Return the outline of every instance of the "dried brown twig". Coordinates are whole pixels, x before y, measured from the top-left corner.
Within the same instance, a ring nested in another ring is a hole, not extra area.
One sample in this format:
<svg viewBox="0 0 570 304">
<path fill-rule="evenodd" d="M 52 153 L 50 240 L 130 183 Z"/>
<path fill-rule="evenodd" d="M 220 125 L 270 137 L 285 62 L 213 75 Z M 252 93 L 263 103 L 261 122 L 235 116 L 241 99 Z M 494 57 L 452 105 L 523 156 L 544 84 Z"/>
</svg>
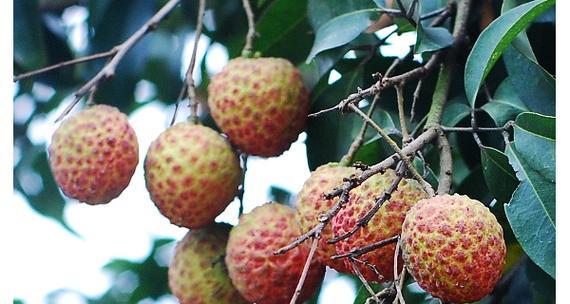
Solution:
<svg viewBox="0 0 570 304">
<path fill-rule="evenodd" d="M 399 154 L 395 153 L 384 160 L 355 175 L 345 179 L 341 186 L 324 195 L 325 199 L 332 199 L 339 196 L 339 199 L 329 210 L 318 217 L 319 223 L 306 233 L 300 236 L 292 242 L 276 251 L 274 254 L 284 254 L 310 238 L 314 237 L 321 234 L 323 229 L 348 201 L 350 191 L 360 185 L 369 178 L 374 175 L 384 171 L 393 166 L 401 159 Z M 438 133 L 437 128 L 430 128 L 421 134 L 401 150 L 403 154 L 408 157 L 415 154 L 419 150 L 427 144 L 435 139 Z"/>
<path fill-rule="evenodd" d="M 344 234 L 338 236 L 334 236 L 332 239 L 328 240 L 328 243 L 335 243 L 339 241 L 343 240 L 351 236 L 357 232 L 360 228 L 365 227 L 376 213 L 382 206 L 384 203 L 390 199 L 392 194 L 397 188 L 400 182 L 403 178 L 405 171 L 405 167 L 401 161 L 396 170 L 396 177 L 388 188 L 383 191 L 382 196 L 377 198 L 374 205 L 363 217 L 358 220 L 352 229 Z"/>
<path fill-rule="evenodd" d="M 292 298 L 291 299 L 290 304 L 295 304 L 297 300 L 301 293 L 303 285 L 310 267 L 314 254 L 317 248 L 318 242 L 318 238 L 313 238 L 313 239 L 309 254 L 306 260 L 301 276 L 299 280 Z"/>
</svg>

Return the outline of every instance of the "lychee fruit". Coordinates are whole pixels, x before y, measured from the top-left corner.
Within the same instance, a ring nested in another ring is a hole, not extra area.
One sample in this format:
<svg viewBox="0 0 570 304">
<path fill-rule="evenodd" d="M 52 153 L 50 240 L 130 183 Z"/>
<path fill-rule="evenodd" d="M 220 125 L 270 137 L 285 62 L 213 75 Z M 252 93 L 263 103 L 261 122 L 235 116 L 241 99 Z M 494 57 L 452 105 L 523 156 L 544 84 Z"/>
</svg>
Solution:
<svg viewBox="0 0 570 304">
<path fill-rule="evenodd" d="M 212 117 L 220 128 L 239 149 L 248 154 L 265 157 L 277 156 L 289 148 L 292 142 L 296 140 L 299 134 L 304 128 L 309 108 L 308 93 L 302 81 L 300 72 L 287 60 L 280 58 L 237 58 L 232 60 L 224 67 L 222 71 L 213 77 L 208 87 L 208 103 Z"/>
<path fill-rule="evenodd" d="M 429 196 L 415 179 L 402 179 L 397 188 L 391 195 L 389 200 L 385 201 L 382 206 L 375 214 L 367 225 L 358 229 L 355 234 L 336 243 L 336 250 L 338 254 L 346 253 L 356 248 L 360 248 L 373 243 L 381 241 L 400 234 L 403 221 L 410 208 L 420 200 Z M 383 173 L 372 176 L 359 186 L 351 191 L 349 201 L 332 220 L 334 236 L 343 235 L 353 229 L 359 220 L 365 216 L 373 207 L 377 198 L 382 197 L 383 193 L 388 189 L 396 177 L 395 170 L 389 169 Z M 395 244 L 390 244 L 359 256 L 358 259 L 367 263 L 356 262 L 356 266 L 366 280 L 376 282 L 385 282 L 393 279 L 393 271 Z M 347 259 L 344 259 L 346 268 L 353 270 Z M 403 264 L 400 260 L 399 265 L 401 270 Z"/>
<path fill-rule="evenodd" d="M 173 224 L 193 229 L 200 228 L 212 222 L 216 216 L 220 214 L 234 198 L 241 180 L 242 173 L 238 158 L 225 138 L 210 128 L 188 122 L 183 122 L 170 127 L 158 136 L 149 147 L 144 164 L 146 185 L 151 198 L 162 214 L 168 218 Z"/>
<path fill-rule="evenodd" d="M 276 203 L 268 203 L 261 206 L 256 207 L 251 212 L 240 217 L 239 224 L 232 229 L 227 246 L 225 259 L 229 274 L 236 289 L 250 302 L 259 304 L 272 303 L 288 303 L 292 298 L 310 250 L 309 245 L 304 243 L 282 255 L 274 255 L 274 251 L 288 244 L 303 233 L 296 220 L 294 211 L 289 207 Z M 299 304 L 310 297 L 323 279 L 325 267 L 313 258 L 301 293 L 298 299 Z"/>
<path fill-rule="evenodd" d="M 403 259 L 408 270 L 420 286 L 429 293 L 445 302 L 461 303 L 478 301 L 491 292 L 499 279 L 505 262 L 506 246 L 504 241 L 502 228 L 488 208 L 478 201 L 462 195 L 441 195 L 422 200 L 411 208 L 405 219 L 402 230 L 401 239 Z"/>
<path fill-rule="evenodd" d="M 296 199 L 296 214 L 304 234 L 316 226 L 319 222 L 317 218 L 321 214 L 327 212 L 340 198 L 326 199 L 324 195 L 341 186 L 344 178 L 347 178 L 358 171 L 355 168 L 342 166 L 337 163 L 328 163 L 317 168 L 305 182 Z M 345 267 L 344 261 L 340 260 L 333 260 L 329 257 L 336 255 L 335 245 L 326 242 L 333 237 L 332 226 L 328 224 L 322 231 L 321 236 L 316 253 L 316 258 L 320 260 L 323 264 L 332 268 L 340 272 L 350 273 L 350 270 Z"/>
<path fill-rule="evenodd" d="M 138 144 L 135 132 L 128 122 L 127 116 L 114 107 L 106 105 L 95 105 L 81 111 L 62 122 L 54 133 L 48 150 L 50 167 L 56 182 L 66 196 L 91 205 L 104 204 L 119 196 L 129 183 L 138 163 Z"/>
<path fill-rule="evenodd" d="M 181 241 L 177 243 L 174 256 L 169 267 L 168 273 L 169 285 L 173 294 L 181 304 L 201 304 L 218 303 L 222 304 L 239 303 L 247 303 L 233 286 L 230 279 L 224 262 L 225 250 L 231 226 L 226 224 L 216 223 L 205 228 L 189 231 Z"/>
</svg>

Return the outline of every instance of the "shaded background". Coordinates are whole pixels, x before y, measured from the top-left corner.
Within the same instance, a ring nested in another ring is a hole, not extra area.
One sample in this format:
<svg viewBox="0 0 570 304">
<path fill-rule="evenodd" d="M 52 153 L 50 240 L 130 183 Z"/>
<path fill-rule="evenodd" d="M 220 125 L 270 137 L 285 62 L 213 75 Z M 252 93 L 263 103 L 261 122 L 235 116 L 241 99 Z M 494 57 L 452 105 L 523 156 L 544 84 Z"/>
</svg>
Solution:
<svg viewBox="0 0 570 304">
<path fill-rule="evenodd" d="M 25 260 L 13 292 L 20 303 L 175 303 L 168 290 L 166 273 L 175 240 L 182 238 L 187 230 L 171 225 L 156 209 L 144 187 L 142 162 L 150 142 L 168 126 L 191 53 L 198 1 L 183 1 L 182 5 L 132 49 L 118 66 L 116 76 L 100 85 L 95 98 L 95 102 L 113 105 L 128 114 L 139 140 L 140 162 L 130 185 L 119 198 L 104 206 L 89 206 L 65 199 L 56 186 L 49 170 L 46 148 L 57 125 L 53 121 L 73 99 L 73 92 L 102 67 L 104 59 L 54 71 L 17 83 L 14 95 L 14 216 L 10 225 L 23 233 L 16 241 Z M 264 55 L 288 58 L 302 70 L 306 85 L 311 89 L 311 111 L 333 105 L 359 87 L 368 87 L 372 82 L 371 73 L 386 70 L 396 56 L 405 57 L 415 40 L 415 34 L 403 30 L 386 41 L 381 41 L 394 27 L 371 34 L 362 34 L 350 44 L 321 53 L 311 64 L 304 63 L 313 42 L 315 28 L 344 11 L 376 6 L 373 2 L 361 0 L 342 4 L 316 0 L 253 0 L 259 35 L 254 48 Z M 81 56 L 108 50 L 126 39 L 167 1 L 129 0 L 68 1 L 14 0 L 14 73 L 17 74 Z M 270 159 L 250 157 L 246 180 L 245 213 L 269 200 L 290 204 L 311 170 L 324 163 L 339 160 L 362 125 L 356 117 L 332 113 L 309 121 L 307 129 L 284 155 Z M 208 0 L 204 32 L 200 41 L 195 76 L 200 101 L 205 102 L 207 82 L 229 59 L 239 55 L 247 29 L 241 1 Z M 553 281 L 531 262 L 514 245 L 512 261 L 522 265 L 502 292 L 503 303 L 549 303 L 553 301 Z M 454 149 L 454 190 L 489 203 L 493 199 L 482 179 L 481 160 L 470 135 L 456 134 L 449 137 Z M 357 295 L 360 285 L 353 276 L 341 275 L 329 270 L 322 288 L 312 303 L 351 303 Z M 554 55 L 554 23 L 534 24 L 529 31 L 529 35 L 539 61 L 550 73 L 555 74 Z M 452 90 L 452 100 L 444 118 L 445 125 L 468 125 L 469 107 L 456 82 Z M 383 95 L 383 102 L 373 118 L 396 137 L 398 125 L 394 92 L 390 90 Z M 357 159 L 367 163 L 376 163 L 391 152 L 369 132 L 366 144 L 357 155 Z M 426 114 L 436 78 L 432 76 L 426 79 L 417 111 L 419 118 Z M 419 303 L 430 298 L 413 283 L 406 288 L 406 303 Z M 234 201 L 217 220 L 237 224 L 238 202 Z M 493 92 L 505 75 L 505 68 L 499 64 L 489 77 L 490 88 Z M 486 134 L 482 138 L 487 144 L 502 147 L 502 138 Z M 398 68 L 400 72 L 418 66 L 419 62 L 408 60 Z M 437 163 L 437 153 L 428 149 L 425 153 L 428 162 Z M 483 113 L 479 125 L 492 126 L 495 121 Z M 206 110 L 200 112 L 204 124 L 215 127 Z M 184 120 L 189 113 L 184 105 L 177 121 Z M 409 85 L 405 94 L 410 102 L 414 86 Z M 497 10 L 501 1 L 489 1 Z M 475 14 L 480 13 L 481 7 L 476 3 Z"/>
</svg>

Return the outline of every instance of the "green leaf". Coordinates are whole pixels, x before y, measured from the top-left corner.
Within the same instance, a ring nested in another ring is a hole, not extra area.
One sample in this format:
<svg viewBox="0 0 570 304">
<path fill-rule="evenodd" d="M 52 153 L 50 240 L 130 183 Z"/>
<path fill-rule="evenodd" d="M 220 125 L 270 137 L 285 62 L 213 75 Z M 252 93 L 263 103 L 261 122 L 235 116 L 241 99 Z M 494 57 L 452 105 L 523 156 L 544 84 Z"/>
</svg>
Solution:
<svg viewBox="0 0 570 304">
<path fill-rule="evenodd" d="M 521 31 L 514 39 L 511 44 L 518 49 L 526 56 L 535 62 L 537 62 L 536 56 L 533 51 L 527 36 L 526 31 Z M 501 14 L 503 14 L 509 10 L 521 4 L 528 2 L 527 0 L 523 2 L 515 0 L 504 0 L 501 9 Z"/>
<path fill-rule="evenodd" d="M 379 9 L 376 8 L 372 9 L 367 9 L 350 12 L 336 17 L 322 25 L 317 31 L 314 43 L 306 62 L 310 62 L 315 56 L 317 54 L 325 50 L 337 47 L 348 43 L 358 36 L 371 24 L 372 20 L 377 20 L 380 16 Z"/>
<path fill-rule="evenodd" d="M 307 55 L 307 51 L 311 45 L 313 37 L 310 33 L 311 31 L 307 16 L 307 0 L 299 0 L 295 1 L 283 0 L 278 0 L 273 2 L 266 12 L 261 17 L 256 25 L 256 30 L 259 34 L 254 43 L 254 50 L 259 52 L 266 57 L 278 57 L 285 58 L 296 64 L 302 61 Z"/>
<path fill-rule="evenodd" d="M 415 46 L 415 54 L 421 54 L 425 52 L 431 52 L 439 50 L 448 47 L 453 43 L 454 39 L 450 32 L 446 29 L 442 27 L 431 27 L 422 25 L 422 23 L 419 23 L 417 29 L 417 40 Z"/>
<path fill-rule="evenodd" d="M 515 170 L 517 177 L 521 182 L 515 191 L 509 204 L 505 205 L 505 211 L 510 224 L 517 239 L 527 254 L 537 265 L 554 278 L 555 274 L 555 240 L 556 236 L 555 219 L 555 153 L 554 118 L 531 113 L 523 113 L 517 117 L 513 144 L 507 146 L 506 153 L 512 166 Z"/>
<path fill-rule="evenodd" d="M 464 75 L 465 88 L 467 97 L 472 107 L 474 107 L 478 91 L 484 80 L 505 49 L 509 46 L 511 42 L 528 24 L 554 4 L 555 0 L 536 0 L 512 9 L 502 15 L 490 24 L 481 34 L 477 40 L 467 60 Z"/>
<path fill-rule="evenodd" d="M 333 161 L 338 161 L 346 152 L 353 138 L 358 132 L 357 122 L 362 121 L 354 115 L 343 115 L 336 111 L 321 116 L 309 119 L 307 125 L 307 138 L 306 142 L 309 167 L 312 170 L 323 164 Z M 356 87 L 362 86 L 363 76 L 363 67 L 356 62 L 352 62 L 355 64 L 350 72 L 345 73 L 342 78 L 331 85 L 329 85 L 325 76 L 313 91 L 311 97 L 311 113 L 335 105 L 343 98 L 354 91 Z"/>
<path fill-rule="evenodd" d="M 519 114 L 529 110 L 526 106 L 520 99 L 517 93 L 514 89 L 509 78 L 507 78 L 501 82 L 495 93 L 492 101 L 482 106 L 482 109 L 488 113 L 494 121 L 497 126 L 503 126 L 507 121 L 512 120 Z"/>
<path fill-rule="evenodd" d="M 370 0 L 335 1 L 325 0 L 308 0 L 308 15 L 310 24 L 315 31 L 328 21 L 334 18 L 347 13 L 359 10 L 381 7 L 376 3 Z M 384 2 L 381 0 L 377 1 L 380 2 Z"/>
<path fill-rule="evenodd" d="M 555 103 L 556 99 L 555 92 L 555 79 L 544 69 L 534 61 L 524 55 L 516 47 L 510 47 L 505 50 L 503 57 L 509 76 L 509 80 L 511 84 L 521 100 L 531 111 L 551 115 L 555 115 Z"/>
<path fill-rule="evenodd" d="M 470 115 L 471 109 L 468 105 L 464 96 L 461 94 L 449 100 L 442 117 L 442 125 L 450 127 L 456 126 L 460 122 L 465 118 Z"/>
<path fill-rule="evenodd" d="M 535 113 L 525 112 L 527 113 L 522 113 L 517 117 L 516 124 L 519 127 L 523 129 L 532 130 L 532 132 L 544 137 L 554 140 L 556 139 L 556 129 L 555 131 L 556 123 L 554 117 L 542 115 Z"/>
<path fill-rule="evenodd" d="M 518 184 L 515 172 L 509 164 L 508 157 L 503 153 L 495 148 L 483 146 L 481 149 L 481 163 L 486 184 L 498 203 L 503 204 L 509 201 L 513 192 Z"/>
<path fill-rule="evenodd" d="M 354 304 L 362 304 L 366 303 L 366 300 L 371 296 L 367 289 L 361 284 L 357 292 L 357 295 L 355 299 Z M 382 289 L 382 285 L 375 283 L 370 283 L 370 287 L 371 287 L 373 291 L 378 292 Z"/>
</svg>

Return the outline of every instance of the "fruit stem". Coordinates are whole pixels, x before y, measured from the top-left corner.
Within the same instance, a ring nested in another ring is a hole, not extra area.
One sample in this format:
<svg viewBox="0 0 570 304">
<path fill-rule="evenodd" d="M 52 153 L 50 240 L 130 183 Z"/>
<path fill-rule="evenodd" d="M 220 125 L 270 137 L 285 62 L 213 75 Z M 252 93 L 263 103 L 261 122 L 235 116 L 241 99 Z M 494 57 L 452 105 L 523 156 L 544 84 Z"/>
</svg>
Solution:
<svg viewBox="0 0 570 304">
<path fill-rule="evenodd" d="M 246 37 L 246 41 L 244 47 L 242 51 L 242 57 L 250 58 L 254 55 L 253 50 L 253 42 L 256 35 L 255 26 L 254 15 L 249 0 L 242 0 L 243 6 L 247 17 L 248 25 L 248 31 Z"/>
</svg>

